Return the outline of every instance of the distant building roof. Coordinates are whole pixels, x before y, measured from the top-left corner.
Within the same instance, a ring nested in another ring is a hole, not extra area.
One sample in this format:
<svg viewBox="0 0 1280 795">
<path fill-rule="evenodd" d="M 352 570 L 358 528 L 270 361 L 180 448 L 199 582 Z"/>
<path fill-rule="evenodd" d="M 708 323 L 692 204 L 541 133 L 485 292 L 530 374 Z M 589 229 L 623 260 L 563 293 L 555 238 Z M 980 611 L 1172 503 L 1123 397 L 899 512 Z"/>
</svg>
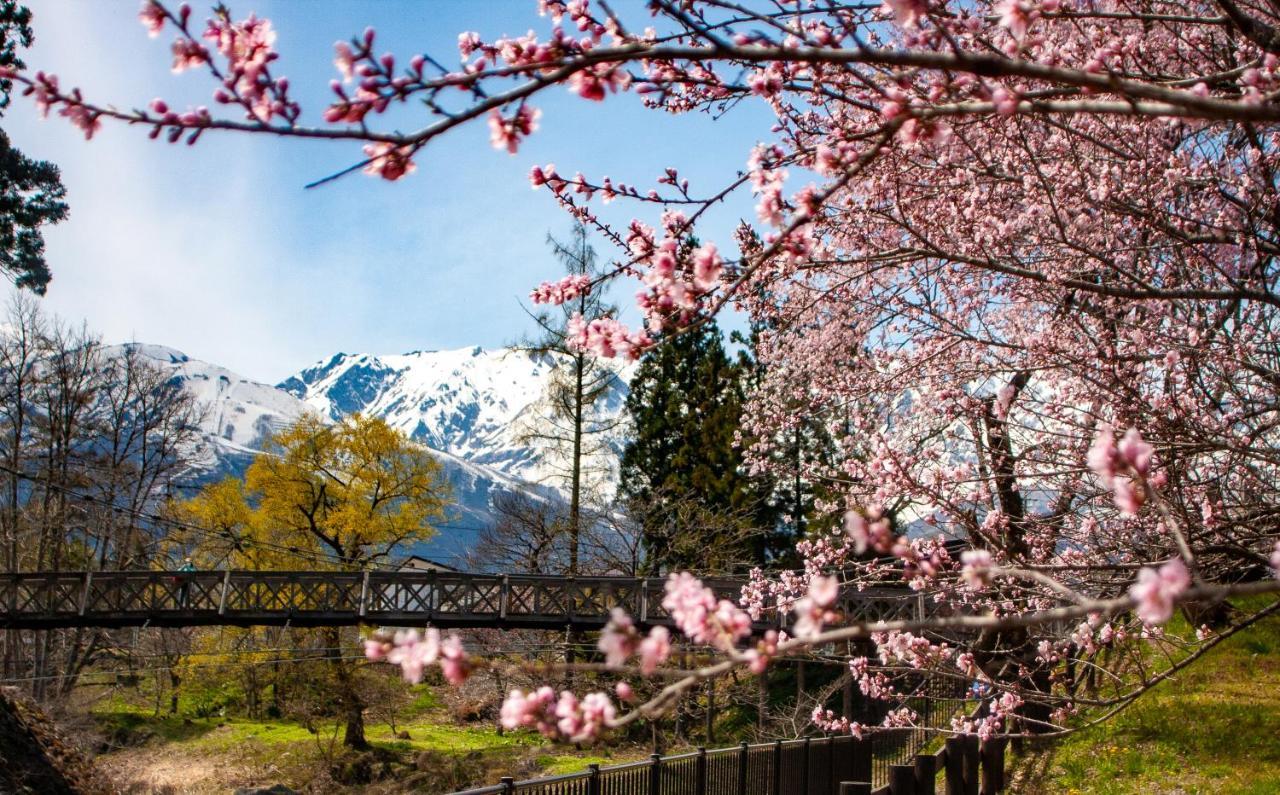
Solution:
<svg viewBox="0 0 1280 795">
<path fill-rule="evenodd" d="M 413 555 L 403 560 L 400 564 L 398 568 L 402 570 L 408 569 L 411 570 L 434 571 L 457 572 L 461 570 L 444 564 L 418 555 Z"/>
</svg>

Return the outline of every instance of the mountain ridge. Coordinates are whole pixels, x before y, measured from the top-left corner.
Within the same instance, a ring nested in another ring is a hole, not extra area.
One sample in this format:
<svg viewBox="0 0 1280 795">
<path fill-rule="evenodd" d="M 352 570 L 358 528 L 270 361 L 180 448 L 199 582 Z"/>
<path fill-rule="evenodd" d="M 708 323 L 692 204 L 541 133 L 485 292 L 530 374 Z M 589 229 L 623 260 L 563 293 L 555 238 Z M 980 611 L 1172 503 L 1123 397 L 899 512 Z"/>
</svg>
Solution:
<svg viewBox="0 0 1280 795">
<path fill-rule="evenodd" d="M 473 544 L 476 533 L 493 520 L 492 497 L 503 491 L 522 491 L 552 501 L 561 495 L 545 456 L 523 437 L 525 430 L 545 417 L 542 399 L 557 368 L 564 363 L 552 355 L 513 348 L 486 349 L 478 346 L 449 350 L 414 351 L 403 354 L 340 353 L 318 361 L 274 385 L 254 381 L 216 364 L 193 358 L 164 345 L 132 343 L 107 348 L 116 351 L 132 348 L 158 365 L 171 368 L 175 382 L 193 394 L 205 412 L 195 458 L 200 481 L 242 474 L 272 434 L 311 411 L 332 421 L 356 412 L 380 417 L 435 453 L 454 492 L 457 507 L 437 536 L 412 552 L 455 560 Z M 613 383 L 598 407 L 601 417 L 621 417 L 632 367 L 615 366 Z M 615 458 L 626 439 L 622 425 L 605 443 L 602 455 Z M 611 489 L 616 482 L 616 461 L 604 461 Z"/>
</svg>

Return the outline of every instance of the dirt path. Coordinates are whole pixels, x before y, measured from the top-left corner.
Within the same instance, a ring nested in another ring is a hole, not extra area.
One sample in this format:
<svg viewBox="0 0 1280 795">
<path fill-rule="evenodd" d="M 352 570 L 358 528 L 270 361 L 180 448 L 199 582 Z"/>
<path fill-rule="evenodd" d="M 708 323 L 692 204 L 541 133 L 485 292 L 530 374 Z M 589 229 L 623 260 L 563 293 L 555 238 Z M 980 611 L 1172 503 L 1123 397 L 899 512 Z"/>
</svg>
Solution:
<svg viewBox="0 0 1280 795">
<path fill-rule="evenodd" d="M 199 754 L 186 754 L 171 745 L 128 749 L 98 758 L 99 767 L 114 779 L 126 795 L 212 794 L 225 795 L 236 788 L 253 785 L 266 786 L 277 781 L 264 781 L 263 776 L 272 774 L 270 769 L 262 770 L 227 755 L 210 756 L 207 751 Z"/>
</svg>

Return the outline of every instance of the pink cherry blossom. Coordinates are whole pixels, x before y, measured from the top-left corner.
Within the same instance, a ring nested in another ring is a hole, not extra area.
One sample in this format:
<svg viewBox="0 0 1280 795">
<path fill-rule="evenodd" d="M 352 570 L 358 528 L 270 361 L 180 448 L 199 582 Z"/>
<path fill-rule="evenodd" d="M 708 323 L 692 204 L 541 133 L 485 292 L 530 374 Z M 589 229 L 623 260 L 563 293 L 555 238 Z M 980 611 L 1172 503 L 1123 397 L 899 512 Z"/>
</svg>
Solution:
<svg viewBox="0 0 1280 795">
<path fill-rule="evenodd" d="M 671 651 L 670 634 L 665 626 L 654 626 L 644 639 L 640 641 L 638 648 L 640 659 L 640 667 L 643 674 L 650 675 L 668 660 Z"/>
<path fill-rule="evenodd" d="M 81 104 L 69 102 L 59 111 L 60 115 L 70 120 L 72 124 L 81 129 L 84 133 L 86 140 L 90 140 L 101 127 L 100 114 Z"/>
<path fill-rule="evenodd" d="M 927 0 L 884 0 L 884 7 L 894 18 L 896 23 L 903 28 L 914 28 L 918 26 L 920 21 L 927 13 Z"/>
<path fill-rule="evenodd" d="M 1014 38 L 1020 41 L 1025 37 L 1028 27 L 1037 15 L 1033 6 L 1025 0 L 1000 0 L 993 5 L 993 9 L 999 16 L 998 24 L 1007 29 Z"/>
<path fill-rule="evenodd" d="M 150 37 L 155 38 L 161 33 L 166 21 L 166 16 L 163 7 L 153 0 L 144 0 L 138 18 L 146 28 Z"/>
<path fill-rule="evenodd" d="M 456 686 L 463 684 L 470 674 L 471 666 L 460 640 L 456 635 L 452 634 L 439 644 L 439 658 L 442 675 L 449 684 Z"/>
<path fill-rule="evenodd" d="M 576 299 L 590 291 L 591 278 L 582 274 L 571 274 L 556 282 L 544 282 L 530 293 L 531 300 L 536 304 L 546 304 L 559 305 Z"/>
<path fill-rule="evenodd" d="M 812 637 L 820 633 L 825 625 L 835 620 L 837 616 L 830 608 L 838 598 L 840 585 L 836 577 L 824 576 L 816 576 L 811 578 L 807 595 L 797 600 L 794 605 L 795 620 L 792 627 L 795 637 L 802 638 Z"/>
<path fill-rule="evenodd" d="M 597 644 L 600 651 L 605 655 L 606 663 L 612 666 L 621 666 L 638 650 L 640 637 L 629 615 L 623 609 L 614 607 L 610 619 L 600 634 Z"/>
<path fill-rule="evenodd" d="M 350 83 L 353 79 L 356 61 L 356 57 L 351 47 L 345 42 L 339 41 L 334 44 L 335 54 L 334 63 L 339 72 L 343 77 L 344 82 Z"/>
<path fill-rule="evenodd" d="M 495 149 L 504 149 L 510 154 L 516 154 L 521 140 L 537 130 L 541 111 L 528 105 L 522 104 L 511 119 L 505 118 L 499 110 L 495 109 L 489 113 L 490 140 Z"/>
<path fill-rule="evenodd" d="M 1162 625 L 1170 619 L 1177 598 L 1190 587 L 1191 582 L 1188 570 L 1180 559 L 1175 558 L 1170 560 L 1157 570 L 1146 566 L 1139 571 L 1137 582 L 1131 587 L 1129 593 L 1135 604 L 1135 611 L 1140 619 L 1147 625 Z"/>
<path fill-rule="evenodd" d="M 393 181 L 413 172 L 417 168 L 411 159 L 414 152 L 413 148 L 406 145 L 400 146 L 390 143 L 375 143 L 364 146 L 364 153 L 370 159 L 364 170 L 367 174 L 379 176 L 386 180 Z"/>
<path fill-rule="evenodd" d="M 568 78 L 568 88 L 582 98 L 594 101 L 603 101 L 608 93 L 624 90 L 630 85 L 630 76 L 625 70 L 616 68 L 609 64 L 597 64 L 576 71 Z"/>
<path fill-rule="evenodd" d="M 179 38 L 173 42 L 172 49 L 173 58 L 172 70 L 175 74 L 204 65 L 209 62 L 209 52 L 201 43 L 185 38 Z"/>
<path fill-rule="evenodd" d="M 961 576 L 970 588 L 977 590 L 990 585 L 990 570 L 994 564 L 993 558 L 989 550 L 974 549 L 962 551 L 961 556 L 961 561 L 963 565 Z"/>
<path fill-rule="evenodd" d="M 710 292 L 718 286 L 723 269 L 723 264 L 713 243 L 708 243 L 698 248 L 693 255 L 693 285 L 702 292 Z"/>
</svg>

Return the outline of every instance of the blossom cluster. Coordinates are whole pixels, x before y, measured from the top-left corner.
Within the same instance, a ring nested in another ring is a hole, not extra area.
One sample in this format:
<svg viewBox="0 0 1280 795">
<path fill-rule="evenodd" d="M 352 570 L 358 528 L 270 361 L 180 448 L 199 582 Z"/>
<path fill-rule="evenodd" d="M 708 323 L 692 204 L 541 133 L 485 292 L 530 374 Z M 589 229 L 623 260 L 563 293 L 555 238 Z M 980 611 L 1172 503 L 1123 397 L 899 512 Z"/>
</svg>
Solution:
<svg viewBox="0 0 1280 795">
<path fill-rule="evenodd" d="M 550 687 L 544 686 L 531 692 L 512 689 L 500 708 L 500 722 L 506 729 L 533 728 L 547 737 L 572 742 L 588 742 L 597 738 L 602 730 L 610 726 L 616 717 L 616 708 L 610 696 L 603 692 L 588 693 L 580 699 L 569 690 L 561 691 L 558 696 Z"/>
<path fill-rule="evenodd" d="M 1135 516 L 1147 498 L 1146 484 L 1154 452 L 1153 447 L 1143 440 L 1136 428 L 1129 428 L 1117 445 L 1111 427 L 1103 426 L 1097 433 L 1088 453 L 1088 464 L 1105 486 L 1112 490 L 1117 507 L 1126 515 Z"/>
<path fill-rule="evenodd" d="M 531 292 L 530 297 L 535 304 L 546 304 L 559 305 L 576 299 L 584 295 L 590 290 L 591 278 L 582 274 L 571 274 L 556 282 L 544 282 Z"/>
<path fill-rule="evenodd" d="M 1139 571 L 1137 581 L 1130 587 L 1129 594 L 1135 603 L 1135 611 L 1140 619 L 1147 625 L 1162 625 L 1171 618 L 1175 602 L 1191 585 L 1190 575 L 1182 559 L 1174 558 L 1164 564 L 1158 569 L 1145 567 Z"/>
<path fill-rule="evenodd" d="M 606 663 L 611 666 L 623 666 L 631 657 L 639 655 L 641 674 L 650 675 L 669 658 L 671 650 L 670 632 L 665 626 L 654 626 L 646 636 L 642 636 L 627 613 L 619 607 L 611 610 L 611 617 L 599 636 L 598 647 L 605 656 Z"/>
<path fill-rule="evenodd" d="M 375 633 L 364 640 L 365 656 L 372 661 L 383 661 L 400 666 L 405 680 L 416 684 L 422 680 L 426 668 L 432 665 L 438 665 L 444 678 L 451 684 L 457 686 L 465 682 L 471 671 L 471 664 L 459 638 L 453 634 L 442 638 L 438 629 L 428 628 L 422 635 L 416 630 L 401 630 L 390 636 L 380 633 Z"/>
</svg>

